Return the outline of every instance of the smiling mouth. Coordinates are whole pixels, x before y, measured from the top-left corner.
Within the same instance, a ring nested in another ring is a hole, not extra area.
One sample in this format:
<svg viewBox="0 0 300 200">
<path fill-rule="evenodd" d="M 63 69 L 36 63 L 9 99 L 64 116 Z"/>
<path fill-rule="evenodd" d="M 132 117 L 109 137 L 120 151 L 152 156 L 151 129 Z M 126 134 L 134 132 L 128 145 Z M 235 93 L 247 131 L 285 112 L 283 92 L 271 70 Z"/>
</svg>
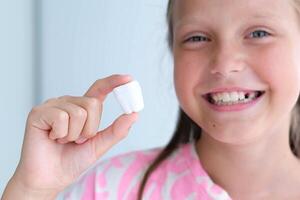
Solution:
<svg viewBox="0 0 300 200">
<path fill-rule="evenodd" d="M 244 92 L 241 91 L 237 92 L 224 92 L 214 93 L 210 93 L 203 95 L 203 98 L 211 104 L 218 106 L 225 106 L 239 104 L 243 104 L 251 102 L 256 100 L 263 95 L 264 95 L 265 91 L 252 91 Z"/>
</svg>

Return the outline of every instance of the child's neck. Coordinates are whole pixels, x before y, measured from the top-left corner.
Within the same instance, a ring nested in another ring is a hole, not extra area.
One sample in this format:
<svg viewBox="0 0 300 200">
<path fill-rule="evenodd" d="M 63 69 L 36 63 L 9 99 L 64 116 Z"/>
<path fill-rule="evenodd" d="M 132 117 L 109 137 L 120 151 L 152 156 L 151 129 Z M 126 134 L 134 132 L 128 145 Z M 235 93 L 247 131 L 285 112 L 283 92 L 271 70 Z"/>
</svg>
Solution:
<svg viewBox="0 0 300 200">
<path fill-rule="evenodd" d="M 255 194 L 261 196 L 276 192 L 280 192 L 287 194 L 287 184 L 292 184 L 292 179 L 297 180 L 300 185 L 300 162 L 291 152 L 289 144 L 288 123 L 287 123 L 276 133 L 271 134 L 268 138 L 266 137 L 258 142 L 254 142 L 246 145 L 237 146 L 221 143 L 203 134 L 197 144 L 197 151 L 202 165 L 211 177 L 215 183 L 222 187 L 235 199 L 239 199 L 246 196 L 250 198 L 249 194 Z"/>
</svg>

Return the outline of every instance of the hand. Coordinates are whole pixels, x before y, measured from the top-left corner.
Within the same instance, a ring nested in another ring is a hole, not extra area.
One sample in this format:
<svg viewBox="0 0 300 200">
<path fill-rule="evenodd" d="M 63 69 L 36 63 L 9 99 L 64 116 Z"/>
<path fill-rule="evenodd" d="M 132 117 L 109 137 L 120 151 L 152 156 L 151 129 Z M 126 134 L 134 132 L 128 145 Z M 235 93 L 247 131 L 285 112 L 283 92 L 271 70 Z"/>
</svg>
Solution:
<svg viewBox="0 0 300 200">
<path fill-rule="evenodd" d="M 24 140 L 20 162 L 12 179 L 20 183 L 27 189 L 31 191 L 54 191 L 58 193 L 70 184 L 75 181 L 80 174 L 89 167 L 114 145 L 126 136 L 132 124 L 138 119 L 138 113 L 133 113 L 129 115 L 122 115 L 118 118 L 108 127 L 101 131 L 97 132 L 99 126 L 102 110 L 102 106 L 106 96 L 116 87 L 132 80 L 130 76 L 112 75 L 113 76 L 98 80 L 92 85 L 83 97 L 65 96 L 48 100 L 44 103 L 33 108 L 29 114 L 27 120 Z"/>
</svg>

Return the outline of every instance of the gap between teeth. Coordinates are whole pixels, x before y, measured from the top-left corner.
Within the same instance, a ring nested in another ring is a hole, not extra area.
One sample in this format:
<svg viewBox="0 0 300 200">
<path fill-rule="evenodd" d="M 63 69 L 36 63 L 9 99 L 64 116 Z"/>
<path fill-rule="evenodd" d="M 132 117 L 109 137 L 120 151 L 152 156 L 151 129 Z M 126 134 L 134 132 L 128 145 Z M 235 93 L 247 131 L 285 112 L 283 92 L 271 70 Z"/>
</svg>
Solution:
<svg viewBox="0 0 300 200">
<path fill-rule="evenodd" d="M 248 93 L 242 92 L 233 92 L 227 93 L 229 92 L 226 92 L 222 93 L 210 94 L 211 99 L 217 104 L 226 103 L 234 103 L 247 102 L 253 100 L 258 94 L 258 92 L 246 92 Z"/>
</svg>

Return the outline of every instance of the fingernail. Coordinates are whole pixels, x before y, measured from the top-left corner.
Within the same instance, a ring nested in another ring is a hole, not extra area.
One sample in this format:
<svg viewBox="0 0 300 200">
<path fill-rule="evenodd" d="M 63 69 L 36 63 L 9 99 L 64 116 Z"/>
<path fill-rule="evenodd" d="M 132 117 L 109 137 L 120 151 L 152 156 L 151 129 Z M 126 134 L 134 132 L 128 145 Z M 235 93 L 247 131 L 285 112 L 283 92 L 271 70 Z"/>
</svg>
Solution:
<svg viewBox="0 0 300 200">
<path fill-rule="evenodd" d="M 55 140 L 57 138 L 51 134 L 50 133 L 49 137 L 51 140 Z"/>
<path fill-rule="evenodd" d="M 65 144 L 69 142 L 68 141 L 64 139 L 60 138 L 61 139 L 57 139 L 57 142 L 61 144 Z"/>
<path fill-rule="evenodd" d="M 85 142 L 87 139 L 85 137 L 81 137 L 75 141 L 77 144 L 81 144 Z"/>
<path fill-rule="evenodd" d="M 122 74 L 122 76 L 130 78 L 131 78 L 133 77 L 129 74 Z"/>
<path fill-rule="evenodd" d="M 52 141 L 53 140 L 57 139 L 54 134 L 54 133 L 51 132 L 49 135 L 49 137 Z"/>
<path fill-rule="evenodd" d="M 131 130 L 131 129 L 133 125 L 133 123 L 130 127 L 129 125 L 128 131 Z"/>
</svg>

